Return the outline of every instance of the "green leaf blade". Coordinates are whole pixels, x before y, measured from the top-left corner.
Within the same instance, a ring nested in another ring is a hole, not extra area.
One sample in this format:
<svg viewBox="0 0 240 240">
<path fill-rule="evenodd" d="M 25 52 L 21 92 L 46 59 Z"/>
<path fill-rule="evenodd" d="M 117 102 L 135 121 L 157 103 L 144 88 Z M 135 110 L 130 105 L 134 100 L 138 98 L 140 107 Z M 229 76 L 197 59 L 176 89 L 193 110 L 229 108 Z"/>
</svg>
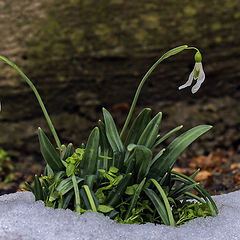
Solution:
<svg viewBox="0 0 240 240">
<path fill-rule="evenodd" d="M 73 186 L 72 177 L 69 177 L 65 179 L 60 182 L 56 188 L 56 190 L 62 194 L 63 195 L 64 195 L 73 189 Z M 85 180 L 83 178 L 75 177 L 76 179 L 76 183 L 78 184 L 83 181 Z"/>
<path fill-rule="evenodd" d="M 157 114 L 148 124 L 141 135 L 137 143 L 137 145 L 143 145 L 151 149 L 154 143 L 155 142 L 158 135 L 159 130 L 162 117 L 162 113 L 161 112 Z"/>
<path fill-rule="evenodd" d="M 88 141 L 84 152 L 82 161 L 83 169 L 84 174 L 87 175 L 95 174 L 97 170 L 98 153 L 99 143 L 99 131 L 98 127 L 95 127 L 91 133 L 88 139 Z"/>
<path fill-rule="evenodd" d="M 159 192 L 162 198 L 165 205 L 166 211 L 167 211 L 167 215 L 169 220 L 169 225 L 172 226 L 176 226 L 175 220 L 174 220 L 170 205 L 166 195 L 164 191 L 160 185 L 155 179 L 151 179 L 152 182 L 155 186 Z"/>
<path fill-rule="evenodd" d="M 110 113 L 104 108 L 103 107 L 103 111 L 104 119 L 105 123 L 106 133 L 109 143 L 114 151 L 124 152 L 124 147 L 118 133 L 116 126 L 112 117 Z"/>
<path fill-rule="evenodd" d="M 148 173 L 152 163 L 152 151 L 148 148 L 144 146 L 140 145 L 131 144 L 128 146 L 128 150 L 132 151 L 133 149 L 135 150 L 134 154 L 135 154 L 136 167 L 137 177 L 137 183 L 140 183 L 143 179 Z"/>
<path fill-rule="evenodd" d="M 103 107 L 103 112 L 105 125 L 106 135 L 109 143 L 112 149 L 113 153 L 113 166 L 120 168 L 123 166 L 125 151 L 124 145 L 123 144 L 118 133 L 116 126 L 112 117 L 110 113 L 104 108 Z"/>
<path fill-rule="evenodd" d="M 74 152 L 74 147 L 72 143 L 69 143 L 64 153 L 62 160 L 66 160 L 67 158 L 72 156 Z"/>
<path fill-rule="evenodd" d="M 120 201 L 120 199 L 124 193 L 127 187 L 128 186 L 131 179 L 132 175 L 130 172 L 129 174 L 125 175 L 119 182 L 116 186 L 116 187 L 111 190 L 111 191 L 108 195 L 106 200 L 106 204 L 113 207 Z"/>
<path fill-rule="evenodd" d="M 170 143 L 160 158 L 156 161 L 154 163 L 151 167 L 149 171 L 149 177 L 154 177 L 152 178 L 158 179 L 163 176 L 166 172 L 172 168 L 176 161 L 179 155 L 195 140 L 200 136 L 212 128 L 212 126 L 206 125 L 200 125 L 198 126 L 193 128 L 182 134 L 178 137 L 172 142 Z"/>
<path fill-rule="evenodd" d="M 181 125 L 173 129 L 166 134 L 157 141 L 152 148 L 153 149 L 157 147 L 158 145 L 164 141 L 173 134 L 181 129 L 182 129 L 183 125 Z"/>
<path fill-rule="evenodd" d="M 139 139 L 142 132 L 143 132 L 150 120 L 151 115 L 152 111 L 150 108 L 146 108 L 142 110 L 133 122 L 133 123 L 129 131 L 125 141 L 124 144 L 125 148 L 126 147 L 130 144 L 137 144 L 138 139 Z"/>
<path fill-rule="evenodd" d="M 164 205 L 161 200 L 155 192 L 151 189 L 146 188 L 145 190 L 144 188 L 144 191 L 149 198 L 152 202 L 156 209 L 164 224 L 166 225 L 170 225 L 169 220 L 167 214 L 167 212 Z"/>
<path fill-rule="evenodd" d="M 34 181 L 34 186 L 33 190 L 34 190 L 35 199 L 36 201 L 40 200 L 44 200 L 43 193 L 43 191 L 41 183 L 38 176 L 36 175 L 35 174 Z"/>
<path fill-rule="evenodd" d="M 64 166 L 62 162 L 55 149 L 43 131 L 42 131 L 40 127 L 38 130 L 38 136 L 40 145 L 40 149 L 44 159 L 53 171 L 60 171 L 64 169 Z"/>
<path fill-rule="evenodd" d="M 112 156 L 113 154 L 111 147 L 109 143 L 106 135 L 106 131 L 104 123 L 100 120 L 98 122 L 98 126 L 100 133 L 100 137 L 99 141 L 101 154 L 103 156 Z M 112 159 L 105 158 L 100 161 L 99 160 L 98 169 L 101 169 L 108 170 L 109 166 L 112 166 Z"/>
</svg>

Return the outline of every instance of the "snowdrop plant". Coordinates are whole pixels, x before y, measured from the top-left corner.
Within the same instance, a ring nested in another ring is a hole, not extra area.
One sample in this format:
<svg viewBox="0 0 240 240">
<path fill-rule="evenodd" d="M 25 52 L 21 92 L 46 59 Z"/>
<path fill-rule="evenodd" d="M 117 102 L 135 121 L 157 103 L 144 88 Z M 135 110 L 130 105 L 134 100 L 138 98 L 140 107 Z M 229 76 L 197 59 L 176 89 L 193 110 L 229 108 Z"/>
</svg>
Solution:
<svg viewBox="0 0 240 240">
<path fill-rule="evenodd" d="M 129 112 L 120 135 L 110 113 L 103 107 L 103 121 L 99 120 L 98 126 L 93 129 L 89 136 L 87 143 L 75 149 L 71 143 L 66 146 L 61 144 L 56 132 L 41 98 L 33 84 L 17 66 L 5 57 L 0 57 L 0 59 L 13 67 L 23 77 L 33 90 L 39 102 L 56 142 L 57 148 L 52 144 L 40 127 L 38 133 L 41 153 L 46 162 L 44 173 L 40 177 L 35 176 L 33 185 L 26 183 L 27 188 L 35 195 L 36 200 L 42 200 L 49 207 L 68 209 L 81 213 L 89 210 L 102 213 L 118 222 L 127 223 L 145 223 L 149 222 L 177 226 L 197 217 L 214 216 L 219 212 L 211 197 L 194 179 L 200 170 L 189 176 L 173 171 L 173 167 L 179 155 L 195 140 L 210 129 L 210 125 L 200 125 L 189 130 L 175 138 L 165 149 L 160 146 L 166 139 L 180 130 L 182 125 L 173 129 L 161 138 L 159 132 L 162 116 L 161 112 L 151 118 L 152 109 L 144 108 L 133 121 L 130 127 L 128 127 L 139 95 L 143 85 L 155 68 L 164 60 L 187 49 L 193 49 L 197 51 L 195 58 L 196 64 L 188 82 L 179 88 L 189 86 L 194 79 L 198 81 L 193 88 L 193 92 L 197 91 L 204 79 L 201 64 L 201 55 L 198 49 L 184 45 L 166 52 L 148 71 L 144 76 L 138 87 Z M 194 198 L 195 202 L 189 201 Z"/>
</svg>

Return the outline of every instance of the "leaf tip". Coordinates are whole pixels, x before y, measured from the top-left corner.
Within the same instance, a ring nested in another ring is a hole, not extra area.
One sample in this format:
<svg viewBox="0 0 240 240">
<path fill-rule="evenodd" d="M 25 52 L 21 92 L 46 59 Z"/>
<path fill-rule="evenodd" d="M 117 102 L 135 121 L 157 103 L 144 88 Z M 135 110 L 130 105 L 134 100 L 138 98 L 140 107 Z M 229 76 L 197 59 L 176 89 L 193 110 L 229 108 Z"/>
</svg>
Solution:
<svg viewBox="0 0 240 240">
<path fill-rule="evenodd" d="M 95 131 L 99 131 L 99 128 L 97 127 L 94 128 Z"/>
</svg>

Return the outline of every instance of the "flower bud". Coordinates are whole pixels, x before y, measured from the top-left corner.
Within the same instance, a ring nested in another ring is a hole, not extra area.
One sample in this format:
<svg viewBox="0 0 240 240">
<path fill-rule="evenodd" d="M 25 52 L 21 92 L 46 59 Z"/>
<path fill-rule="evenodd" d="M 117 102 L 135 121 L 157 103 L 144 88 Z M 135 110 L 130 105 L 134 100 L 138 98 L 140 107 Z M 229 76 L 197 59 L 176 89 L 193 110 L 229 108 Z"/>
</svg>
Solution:
<svg viewBox="0 0 240 240">
<path fill-rule="evenodd" d="M 202 57 L 200 52 L 198 50 L 195 55 L 195 57 L 194 57 L 196 62 L 201 62 L 202 61 Z"/>
</svg>

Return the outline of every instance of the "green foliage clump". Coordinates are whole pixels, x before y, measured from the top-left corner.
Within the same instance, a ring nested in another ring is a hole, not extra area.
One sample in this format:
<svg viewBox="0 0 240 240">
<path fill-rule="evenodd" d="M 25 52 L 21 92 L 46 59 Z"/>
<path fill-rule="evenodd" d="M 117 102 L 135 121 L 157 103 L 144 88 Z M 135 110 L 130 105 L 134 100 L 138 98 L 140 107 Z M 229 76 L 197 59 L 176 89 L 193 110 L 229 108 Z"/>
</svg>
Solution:
<svg viewBox="0 0 240 240">
<path fill-rule="evenodd" d="M 162 114 L 158 113 L 155 117 L 151 119 L 151 108 L 142 110 L 133 122 L 125 139 L 121 140 L 112 117 L 107 110 L 103 108 L 104 123 L 100 120 L 97 127 L 91 133 L 85 147 L 74 149 L 73 144 L 62 146 L 60 156 L 56 151 L 42 130 L 38 130 L 41 153 L 48 164 L 42 177 L 35 177 L 34 188 L 27 184 L 28 188 L 35 194 L 37 200 L 43 200 L 47 206 L 58 208 L 69 208 L 81 213 L 90 210 L 103 213 L 118 222 L 127 223 L 145 223 L 149 222 L 175 226 L 200 216 L 215 216 L 217 209 L 211 197 L 194 179 L 198 171 L 189 177 L 185 175 L 172 171 L 177 158 L 184 149 L 198 137 L 209 130 L 212 126 L 202 125 L 195 127 L 180 135 L 165 149 L 161 149 L 157 154 L 153 154 L 162 142 L 174 133 L 180 130 L 182 126 L 177 127 L 159 139 L 159 131 Z M 199 203 L 187 202 L 189 198 L 197 200 Z M 192 190 L 197 191 L 199 196 L 193 195 Z"/>
<path fill-rule="evenodd" d="M 1 148 L 0 149 L 0 181 L 6 183 L 7 183 L 13 180 L 14 176 L 13 170 L 14 168 L 10 158 L 7 152 Z"/>
</svg>

